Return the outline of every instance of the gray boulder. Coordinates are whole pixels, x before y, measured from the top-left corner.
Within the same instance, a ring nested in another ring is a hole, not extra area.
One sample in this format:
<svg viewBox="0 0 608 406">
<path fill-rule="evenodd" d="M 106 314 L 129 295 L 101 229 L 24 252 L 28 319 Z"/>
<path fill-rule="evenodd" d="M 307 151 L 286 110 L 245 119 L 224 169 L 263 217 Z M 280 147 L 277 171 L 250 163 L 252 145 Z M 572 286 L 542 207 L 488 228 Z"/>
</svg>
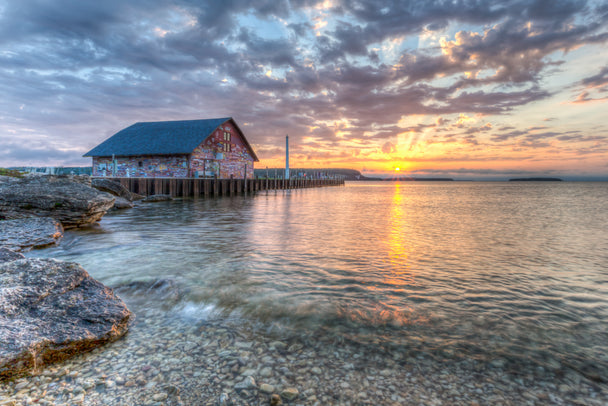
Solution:
<svg viewBox="0 0 608 406">
<path fill-rule="evenodd" d="M 25 251 L 34 248 L 40 248 L 57 243 L 59 239 L 63 236 L 63 227 L 57 220 L 50 218 L 44 218 L 35 217 L 0 221 L 0 247 L 8 248 L 14 251 Z"/>
<path fill-rule="evenodd" d="M 41 217 L 51 217 L 61 222 L 64 228 L 73 228 L 97 222 L 114 204 L 114 196 L 97 190 L 87 185 L 87 177 L 51 176 L 28 177 L 15 181 L 0 183 L 0 219 L 12 219 L 36 216 Z"/>
<path fill-rule="evenodd" d="M 0 248 L 0 264 L 4 262 L 7 262 L 25 258 L 22 254 L 13 251 L 7 248 Z"/>
<path fill-rule="evenodd" d="M 169 201 L 174 199 L 169 195 L 167 194 L 156 194 L 154 195 L 150 195 L 146 197 L 146 198 L 141 201 L 145 202 L 152 202 Z"/>
<path fill-rule="evenodd" d="M 21 179 L 16 177 L 0 175 L 0 186 L 6 184 L 10 183 L 17 182 Z"/>
<path fill-rule="evenodd" d="M 120 197 L 116 197 L 116 199 L 113 208 L 114 210 L 130 208 L 134 207 L 134 204 L 130 201 L 124 198 Z"/>
<path fill-rule="evenodd" d="M 105 343 L 116 340 L 126 333 L 131 314 L 124 303 L 107 287 L 90 277 L 86 271 L 77 264 L 50 259 L 15 259 L 15 253 L 12 259 L 0 263 L 0 348 L 0 380 L 36 373 L 46 365 L 60 361 L 76 354 L 91 350 Z M 0 250 L 0 257 L 6 254 L 6 250 Z"/>
<path fill-rule="evenodd" d="M 109 179 L 96 178 L 92 180 L 92 186 L 97 189 L 101 191 L 106 192 L 118 197 L 121 197 L 129 201 L 140 200 L 144 198 L 143 196 L 130 192 L 129 190 L 118 181 Z"/>
</svg>

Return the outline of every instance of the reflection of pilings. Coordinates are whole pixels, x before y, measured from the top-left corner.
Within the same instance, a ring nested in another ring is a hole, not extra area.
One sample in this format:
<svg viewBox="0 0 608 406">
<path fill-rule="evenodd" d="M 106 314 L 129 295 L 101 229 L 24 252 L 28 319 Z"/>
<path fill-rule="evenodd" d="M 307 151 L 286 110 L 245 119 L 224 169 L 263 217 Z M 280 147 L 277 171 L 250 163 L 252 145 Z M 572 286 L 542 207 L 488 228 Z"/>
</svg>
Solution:
<svg viewBox="0 0 608 406">
<path fill-rule="evenodd" d="M 106 177 L 102 179 L 116 179 L 131 192 L 146 196 L 157 194 L 168 194 L 174 197 L 186 197 L 233 196 L 267 190 L 281 190 L 344 185 L 344 179 L 306 179 L 302 178 L 280 179 L 248 179 L 246 183 L 241 179 L 170 178 L 112 178 Z"/>
</svg>

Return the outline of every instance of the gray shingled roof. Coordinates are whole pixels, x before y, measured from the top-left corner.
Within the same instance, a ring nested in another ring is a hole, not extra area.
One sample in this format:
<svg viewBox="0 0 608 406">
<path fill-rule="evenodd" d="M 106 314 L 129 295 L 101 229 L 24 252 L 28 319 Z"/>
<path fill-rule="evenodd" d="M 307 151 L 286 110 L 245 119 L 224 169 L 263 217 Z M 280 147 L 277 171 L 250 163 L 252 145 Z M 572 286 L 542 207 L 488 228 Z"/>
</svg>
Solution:
<svg viewBox="0 0 608 406">
<path fill-rule="evenodd" d="M 189 154 L 221 125 L 230 120 L 237 126 L 231 117 L 223 118 L 196 120 L 152 122 L 139 122 L 118 132 L 88 152 L 84 156 L 96 157 L 107 156 L 163 155 L 184 154 Z M 258 160 L 250 145 L 243 137 L 246 144 L 249 148 L 254 160 Z"/>
</svg>

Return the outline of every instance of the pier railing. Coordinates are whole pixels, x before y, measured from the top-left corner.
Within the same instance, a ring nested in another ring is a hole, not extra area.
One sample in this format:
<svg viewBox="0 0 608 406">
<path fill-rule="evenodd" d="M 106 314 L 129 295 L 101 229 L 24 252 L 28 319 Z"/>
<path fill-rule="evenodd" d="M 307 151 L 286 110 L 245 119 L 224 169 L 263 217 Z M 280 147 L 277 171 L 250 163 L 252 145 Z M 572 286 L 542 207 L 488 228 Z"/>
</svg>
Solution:
<svg viewBox="0 0 608 406">
<path fill-rule="evenodd" d="M 307 179 L 303 178 L 287 179 L 219 179 L 197 178 L 109 178 L 117 180 L 131 192 L 146 196 L 157 194 L 166 194 L 175 197 L 192 197 L 231 196 L 269 190 L 280 190 L 310 188 L 329 186 L 337 186 L 344 185 L 344 179 Z"/>
</svg>

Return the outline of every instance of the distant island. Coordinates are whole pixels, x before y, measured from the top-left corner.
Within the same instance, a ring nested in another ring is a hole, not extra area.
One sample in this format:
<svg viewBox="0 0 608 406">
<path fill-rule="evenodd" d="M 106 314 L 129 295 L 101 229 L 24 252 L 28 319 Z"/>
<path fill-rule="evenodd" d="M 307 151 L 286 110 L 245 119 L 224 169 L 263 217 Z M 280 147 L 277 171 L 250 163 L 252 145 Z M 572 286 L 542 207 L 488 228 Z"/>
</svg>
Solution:
<svg viewBox="0 0 608 406">
<path fill-rule="evenodd" d="M 539 177 L 532 177 L 530 178 L 513 178 L 508 180 L 511 181 L 551 181 L 555 182 L 556 181 L 563 181 L 563 180 L 559 178 Z"/>
</svg>

